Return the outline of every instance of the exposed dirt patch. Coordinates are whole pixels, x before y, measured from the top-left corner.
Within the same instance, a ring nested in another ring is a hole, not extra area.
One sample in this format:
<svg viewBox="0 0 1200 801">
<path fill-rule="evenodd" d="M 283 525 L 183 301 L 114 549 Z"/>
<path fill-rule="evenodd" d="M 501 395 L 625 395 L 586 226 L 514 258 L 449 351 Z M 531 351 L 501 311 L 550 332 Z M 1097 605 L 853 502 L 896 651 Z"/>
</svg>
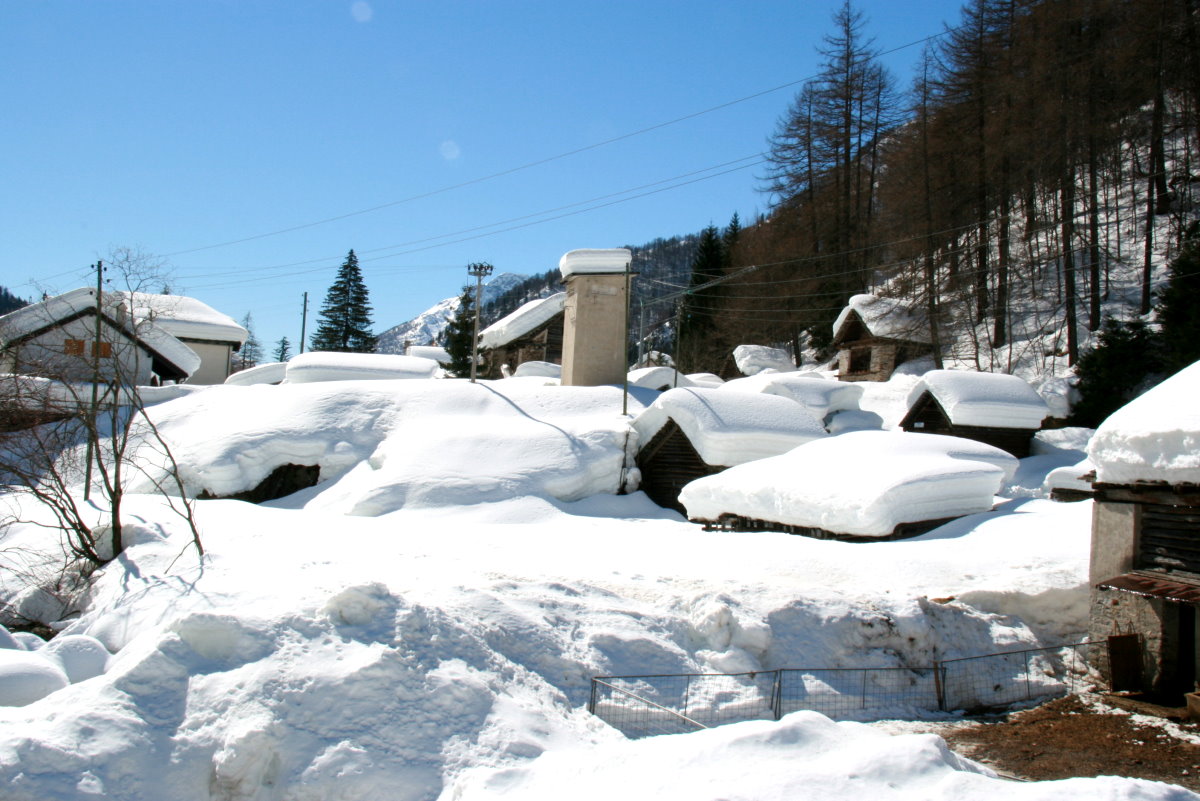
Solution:
<svg viewBox="0 0 1200 801">
<path fill-rule="evenodd" d="M 1113 708 L 1097 698 L 1065 697 L 1035 708 L 1006 715 L 994 721 L 939 731 L 954 750 L 1002 773 L 1029 780 L 1046 780 L 1082 776 L 1112 775 L 1168 782 L 1200 792 L 1200 741 L 1200 725 L 1134 714 Z M 1184 712 L 1134 703 L 1134 713 L 1156 712 L 1178 718 Z"/>
</svg>

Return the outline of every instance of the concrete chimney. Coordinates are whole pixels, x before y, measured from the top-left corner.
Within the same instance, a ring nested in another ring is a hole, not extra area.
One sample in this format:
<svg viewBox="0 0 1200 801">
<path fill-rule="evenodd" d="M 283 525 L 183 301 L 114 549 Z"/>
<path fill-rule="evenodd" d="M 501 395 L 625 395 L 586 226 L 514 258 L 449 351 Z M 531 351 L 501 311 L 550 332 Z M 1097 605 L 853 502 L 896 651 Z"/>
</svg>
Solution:
<svg viewBox="0 0 1200 801">
<path fill-rule="evenodd" d="M 567 253 L 560 259 L 560 271 L 566 284 L 565 317 L 561 383 L 565 386 L 593 386 L 623 383 L 626 373 L 626 315 L 628 271 L 632 253 L 627 248 L 575 250 Z"/>
</svg>

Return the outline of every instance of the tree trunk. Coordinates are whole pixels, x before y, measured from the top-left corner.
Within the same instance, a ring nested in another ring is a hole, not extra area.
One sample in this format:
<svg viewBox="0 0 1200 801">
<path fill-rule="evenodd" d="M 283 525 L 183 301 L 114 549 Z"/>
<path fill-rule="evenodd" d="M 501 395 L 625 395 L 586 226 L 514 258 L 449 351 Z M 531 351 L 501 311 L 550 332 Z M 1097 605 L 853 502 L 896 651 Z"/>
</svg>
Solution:
<svg viewBox="0 0 1200 801">
<path fill-rule="evenodd" d="M 1068 168 L 1061 186 L 1061 251 L 1063 263 L 1064 298 L 1066 314 L 1068 364 L 1075 365 L 1078 359 L 1078 340 L 1076 310 L 1076 287 L 1075 264 L 1073 251 L 1074 231 L 1074 198 L 1075 192 L 1073 168 Z"/>
</svg>

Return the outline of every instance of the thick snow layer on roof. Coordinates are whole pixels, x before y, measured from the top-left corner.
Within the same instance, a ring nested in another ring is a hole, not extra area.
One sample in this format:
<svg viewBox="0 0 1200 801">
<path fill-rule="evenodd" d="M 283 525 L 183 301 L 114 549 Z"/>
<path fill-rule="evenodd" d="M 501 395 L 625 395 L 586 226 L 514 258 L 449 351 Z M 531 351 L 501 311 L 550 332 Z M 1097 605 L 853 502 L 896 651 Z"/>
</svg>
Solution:
<svg viewBox="0 0 1200 801">
<path fill-rule="evenodd" d="M 783 453 L 804 443 L 827 435 L 820 421 L 793 403 L 771 395 L 726 392 L 703 388 L 677 388 L 666 391 L 634 421 L 639 447 L 648 443 L 669 420 L 675 420 L 706 464 L 717 466 L 735 465 Z"/>
<path fill-rule="evenodd" d="M 513 312 L 489 326 L 480 333 L 480 349 L 490 349 L 500 347 L 533 331 L 563 311 L 566 295 L 564 291 L 545 298 L 527 302 Z"/>
<path fill-rule="evenodd" d="M 521 363 L 512 373 L 513 378 L 528 377 L 561 378 L 562 369 L 561 365 L 550 362 L 536 360 L 532 360 Z"/>
<path fill-rule="evenodd" d="M 1123 484 L 1156 481 L 1171 483 L 1200 484 L 1200 361 L 1179 372 L 1119 409 L 1100 425 L 1088 446 L 1088 456 L 1097 467 L 1097 480 L 1104 483 Z"/>
<path fill-rule="evenodd" d="M 277 384 L 284 380 L 288 362 L 272 362 L 258 365 L 234 373 L 227 377 L 223 384 L 242 386 L 257 384 Z"/>
<path fill-rule="evenodd" d="M 668 389 L 678 387 L 689 387 L 694 386 L 694 382 L 684 374 L 671 367 L 660 366 L 634 369 L 628 373 L 629 385 L 658 390 Z"/>
<path fill-rule="evenodd" d="M 129 293 L 117 293 L 131 298 L 134 314 L 140 319 L 149 319 L 178 338 L 216 341 L 234 343 L 239 347 L 246 341 L 249 332 L 231 318 L 196 299 L 184 296 L 133 292 Z"/>
<path fill-rule="evenodd" d="M 194 351 L 181 341 L 169 327 L 143 316 L 136 317 L 137 323 L 130 323 L 126 305 L 129 293 L 104 292 L 102 300 L 105 316 L 124 327 L 125 331 L 139 340 L 189 376 L 199 368 L 201 359 Z M 23 337 L 54 323 L 93 309 L 95 305 L 95 289 L 79 288 L 18 309 L 0 318 L 0 340 L 7 341 Z"/>
<path fill-rule="evenodd" d="M 1007 474 L 993 462 L 973 459 L 954 438 L 898 432 L 862 431 L 812 441 L 781 456 L 752 462 L 689 483 L 679 496 L 691 519 L 714 520 L 726 514 L 867 537 L 887 536 L 900 524 L 988 511 Z"/>
<path fill-rule="evenodd" d="M 728 381 L 721 386 L 723 391 L 765 393 L 782 396 L 802 405 L 820 420 L 830 413 L 845 410 L 857 410 L 864 390 L 861 384 L 853 382 L 845 382 L 794 373 L 769 373 Z"/>
<path fill-rule="evenodd" d="M 438 364 L 428 359 L 401 355 L 352 353 L 313 351 L 292 357 L 286 364 L 285 381 L 290 384 L 349 380 L 427 379 L 437 376 L 440 371 Z"/>
<path fill-rule="evenodd" d="M 852 312 L 856 312 L 872 336 L 925 343 L 930 341 L 928 326 L 923 316 L 908 305 L 895 299 L 879 297 L 871 294 L 859 294 L 851 297 L 835 321 L 832 328 L 835 338 Z"/>
<path fill-rule="evenodd" d="M 829 413 L 826 424 L 827 430 L 834 435 L 855 431 L 868 430 L 881 430 L 883 426 L 883 420 L 881 416 L 874 412 L 855 409 L 851 409 Z"/>
<path fill-rule="evenodd" d="M 712 373 L 693 373 L 685 375 L 694 385 L 713 388 L 718 387 L 725 383 L 724 379 L 717 375 Z"/>
<path fill-rule="evenodd" d="M 444 364 L 451 362 L 451 356 L 445 348 L 436 346 L 428 346 L 410 345 L 404 355 L 420 358 L 429 359 Z"/>
<path fill-rule="evenodd" d="M 786 350 L 759 345 L 738 345 L 733 352 L 733 357 L 738 370 L 746 376 L 756 375 L 766 370 L 772 370 L 780 372 L 794 371 L 796 367 L 790 355 Z"/>
<path fill-rule="evenodd" d="M 1047 474 L 1043 484 L 1044 491 L 1048 493 L 1056 489 L 1065 489 L 1089 492 L 1093 489 L 1091 481 L 1084 478 L 1095 471 L 1095 467 L 1089 459 L 1084 459 L 1072 465 L 1056 467 Z"/>
<path fill-rule="evenodd" d="M 559 265 L 561 274 L 564 280 L 572 275 L 588 273 L 597 274 L 625 273 L 632 258 L 631 250 L 623 248 L 614 249 L 581 249 L 569 251 L 561 257 Z"/>
<path fill-rule="evenodd" d="M 907 399 L 910 409 L 926 389 L 933 395 L 954 425 L 1025 429 L 1038 429 L 1049 412 L 1046 402 L 1021 378 L 1011 375 L 960 370 L 934 370 L 924 374 L 911 390 Z"/>
</svg>

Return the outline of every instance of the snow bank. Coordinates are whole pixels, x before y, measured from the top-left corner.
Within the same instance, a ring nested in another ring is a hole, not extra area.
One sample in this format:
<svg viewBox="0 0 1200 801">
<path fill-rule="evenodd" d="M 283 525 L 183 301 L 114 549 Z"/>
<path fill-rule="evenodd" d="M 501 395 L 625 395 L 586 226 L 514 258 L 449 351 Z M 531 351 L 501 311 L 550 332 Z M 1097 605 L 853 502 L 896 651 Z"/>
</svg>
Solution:
<svg viewBox="0 0 1200 801">
<path fill-rule="evenodd" d="M 932 443 L 918 440 L 933 435 L 862 431 L 810 442 L 780 456 L 751 462 L 686 485 L 679 496 L 691 519 L 715 520 L 725 513 L 796 526 L 813 527 L 836 533 L 872 537 L 887 536 L 902 523 L 961 516 L 990 509 L 1007 473 L 997 465 L 999 454 L 981 462 L 975 455 L 999 450 L 986 446 L 977 450 L 958 438 L 938 436 Z"/>
<path fill-rule="evenodd" d="M 12 707 L 28 705 L 72 684 L 101 675 L 105 672 L 109 661 L 109 653 L 99 641 L 87 635 L 64 635 L 45 643 L 35 636 L 22 634 L 20 641 L 0 625 L 0 706 Z"/>
<path fill-rule="evenodd" d="M 445 348 L 432 345 L 428 346 L 410 345 L 404 355 L 420 358 L 430 359 L 441 364 L 447 364 L 453 359 Z"/>
<path fill-rule="evenodd" d="M 566 295 L 564 291 L 543 299 L 537 299 L 526 303 L 508 315 L 489 326 L 480 332 L 480 349 L 492 349 L 502 346 L 531 332 L 563 311 Z"/>
<path fill-rule="evenodd" d="M 924 374 L 911 390 L 908 397 L 909 409 L 926 390 L 937 400 L 953 425 L 1027 429 L 1038 429 L 1049 412 L 1046 402 L 1024 380 L 1012 375 L 952 370 L 934 370 Z"/>
<path fill-rule="evenodd" d="M 538 377 L 553 378 L 557 379 L 561 378 L 562 369 L 561 365 L 543 361 L 536 360 L 532 360 L 521 363 L 512 374 L 513 377 Z"/>
<path fill-rule="evenodd" d="M 1200 370 L 1200 361 L 1186 368 L 1122 407 L 1102 423 L 1089 443 L 1087 456 L 1096 465 L 1098 482 L 1120 484 L 1156 481 L 1171 483 L 1200 484 Z"/>
<path fill-rule="evenodd" d="M 752 376 L 767 370 L 782 372 L 794 371 L 796 366 L 791 357 L 785 350 L 758 345 L 738 345 L 733 352 L 733 357 L 736 365 L 740 372 L 747 376 Z"/>
<path fill-rule="evenodd" d="M 821 378 L 810 374 L 802 375 L 794 373 L 772 373 L 731 380 L 722 385 L 722 389 L 730 391 L 766 393 L 782 396 L 799 403 L 819 419 L 823 419 L 830 413 L 847 410 L 857 410 L 864 390 L 861 384 Z"/>
<path fill-rule="evenodd" d="M 319 465 L 321 481 L 337 481 L 312 503 L 359 515 L 377 515 L 408 505 L 472 504 L 530 493 L 566 500 L 619 491 L 628 431 L 619 388 L 549 387 L 512 379 L 498 382 L 422 381 L 336 382 L 277 386 L 219 387 L 152 409 L 152 418 L 169 444 L 186 485 L 192 491 L 224 496 L 254 488 L 276 468 L 284 464 Z M 414 357 L 392 357 L 430 364 Z M 631 411 L 640 412 L 641 406 L 634 400 Z M 138 487 L 149 489 L 149 478 Z"/>
<path fill-rule="evenodd" d="M 1150 781 L 1109 777 L 1029 783 L 1000 779 L 987 768 L 954 754 L 939 736 L 928 734 L 888 735 L 858 723 L 836 723 L 815 712 L 797 712 L 777 722 L 744 722 L 690 734 L 608 743 L 586 749 L 578 748 L 544 754 L 528 765 L 500 771 L 482 771 L 457 783 L 452 797 L 459 801 L 512 798 L 524 801 L 606 801 L 631 795 L 663 801 L 724 801 L 728 799 L 832 801 L 1018 801 L 1183 801 L 1198 797 L 1186 790 Z"/>
<path fill-rule="evenodd" d="M 709 387 L 718 387 L 726 382 L 719 376 L 712 373 L 694 373 L 687 374 L 687 378 L 696 386 Z"/>
<path fill-rule="evenodd" d="M 283 381 L 288 364 L 287 362 L 272 362 L 254 366 L 234 373 L 227 377 L 223 383 L 228 385 L 245 386 L 256 384 L 278 384 Z"/>
<path fill-rule="evenodd" d="M 826 432 L 817 419 L 787 400 L 771 395 L 723 392 L 715 389 L 680 387 L 666 391 L 633 422 L 639 445 L 647 444 L 669 420 L 674 420 L 707 465 L 735 465 L 783 453 L 802 444 L 825 436 Z"/>
<path fill-rule="evenodd" d="M 657 390 L 664 390 L 679 387 L 685 388 L 694 386 L 692 380 L 672 367 L 657 366 L 635 369 L 628 373 L 629 385 Z"/>
<path fill-rule="evenodd" d="M 852 313 L 857 313 L 872 336 L 926 343 L 930 342 L 928 326 L 924 316 L 909 306 L 895 299 L 879 297 L 871 294 L 859 294 L 851 297 L 846 307 L 840 312 L 833 325 L 832 330 L 835 338 Z"/>
<path fill-rule="evenodd" d="M 561 257 L 559 265 L 561 274 L 564 280 L 572 275 L 588 273 L 599 274 L 625 273 L 632 258 L 631 250 L 623 248 L 616 249 L 581 249 L 569 251 Z"/>
<path fill-rule="evenodd" d="M 292 384 L 334 381 L 359 380 L 424 379 L 436 377 L 440 371 L 437 363 L 427 359 L 401 355 L 350 353 L 316 351 L 297 355 L 286 363 L 285 382 Z"/>
</svg>

